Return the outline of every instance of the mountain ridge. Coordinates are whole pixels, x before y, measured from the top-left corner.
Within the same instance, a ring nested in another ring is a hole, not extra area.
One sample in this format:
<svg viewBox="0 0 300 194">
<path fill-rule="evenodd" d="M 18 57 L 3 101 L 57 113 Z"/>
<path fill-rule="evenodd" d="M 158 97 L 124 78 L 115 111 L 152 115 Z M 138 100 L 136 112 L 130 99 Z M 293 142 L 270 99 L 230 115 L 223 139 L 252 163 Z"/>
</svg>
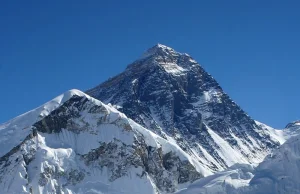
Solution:
<svg viewBox="0 0 300 194">
<path fill-rule="evenodd" d="M 24 130 L 28 131 L 18 138 L 23 140 L 16 145 L 8 147 L 9 152 L 0 157 L 0 189 L 7 193 L 87 193 L 95 193 L 94 188 L 96 188 L 101 192 L 119 193 L 123 191 L 130 193 L 138 193 L 146 188 L 145 193 L 173 192 L 183 185 L 202 177 L 201 166 L 195 159 L 189 156 L 175 144 L 160 137 L 137 124 L 115 109 L 77 90 L 72 90 L 63 94 L 43 105 L 2 126 L 1 136 L 11 130 L 10 125 L 15 126 L 14 134 Z M 23 129 L 24 123 L 18 124 L 20 120 L 25 120 L 30 127 Z M 141 185 L 134 188 L 130 185 L 138 182 Z M 39 116 L 43 113 L 43 118 Z M 33 116 L 38 117 L 33 120 Z"/>
</svg>

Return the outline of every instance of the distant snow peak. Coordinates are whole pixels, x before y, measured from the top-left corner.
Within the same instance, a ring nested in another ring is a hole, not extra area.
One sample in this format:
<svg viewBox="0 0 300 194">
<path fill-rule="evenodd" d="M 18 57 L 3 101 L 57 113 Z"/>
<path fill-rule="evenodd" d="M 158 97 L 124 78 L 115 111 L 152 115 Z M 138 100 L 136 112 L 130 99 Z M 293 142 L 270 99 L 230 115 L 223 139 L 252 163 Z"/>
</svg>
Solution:
<svg viewBox="0 0 300 194">
<path fill-rule="evenodd" d="M 292 122 L 287 125 L 286 128 L 288 128 L 299 127 L 300 125 L 300 120 L 299 120 Z"/>
</svg>

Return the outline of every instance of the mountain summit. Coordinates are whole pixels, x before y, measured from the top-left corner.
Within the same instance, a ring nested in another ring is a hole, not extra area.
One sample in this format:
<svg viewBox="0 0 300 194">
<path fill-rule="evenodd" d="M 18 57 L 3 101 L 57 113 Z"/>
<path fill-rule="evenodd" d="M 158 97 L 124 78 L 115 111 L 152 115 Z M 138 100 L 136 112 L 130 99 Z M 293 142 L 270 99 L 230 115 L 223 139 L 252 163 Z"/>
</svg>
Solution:
<svg viewBox="0 0 300 194">
<path fill-rule="evenodd" d="M 175 50 L 170 47 L 158 43 L 154 46 L 150 48 L 145 52 L 143 54 L 141 58 L 146 58 L 150 56 L 157 55 L 178 55 L 182 54 L 175 51 Z"/>
<path fill-rule="evenodd" d="M 209 74 L 189 55 L 178 52 L 172 48 L 159 44 L 147 50 L 141 58 L 129 65 L 124 72 L 86 92 L 95 98 L 107 103 L 114 105 L 118 110 L 124 113 L 129 117 L 146 128 L 151 130 L 160 136 L 168 140 L 176 142 L 185 151 L 199 160 L 199 162 L 208 170 L 203 175 L 224 169 L 237 162 L 248 163 L 258 163 L 267 155 L 272 148 L 280 144 L 275 140 L 270 138 L 268 134 L 264 133 L 263 128 L 257 125 L 254 120 L 250 117 L 234 102 L 230 98 L 223 90 L 214 78 Z"/>
<path fill-rule="evenodd" d="M 127 70 L 130 70 L 135 71 L 140 68 L 144 69 L 145 68 L 152 68 L 152 66 L 158 65 L 164 68 L 165 71 L 172 74 L 177 75 L 178 73 L 178 75 L 191 68 L 192 67 L 184 66 L 178 66 L 182 63 L 178 63 L 175 61 L 176 59 L 189 60 L 192 62 L 196 62 L 189 55 L 184 53 L 180 53 L 169 47 L 161 44 L 158 44 L 150 48 L 145 52 L 143 53 L 142 57 L 133 63 L 129 65 L 128 64 Z M 151 59 L 155 59 L 155 60 L 151 62 Z M 137 67 L 141 65 L 143 66 L 141 67 Z"/>
</svg>

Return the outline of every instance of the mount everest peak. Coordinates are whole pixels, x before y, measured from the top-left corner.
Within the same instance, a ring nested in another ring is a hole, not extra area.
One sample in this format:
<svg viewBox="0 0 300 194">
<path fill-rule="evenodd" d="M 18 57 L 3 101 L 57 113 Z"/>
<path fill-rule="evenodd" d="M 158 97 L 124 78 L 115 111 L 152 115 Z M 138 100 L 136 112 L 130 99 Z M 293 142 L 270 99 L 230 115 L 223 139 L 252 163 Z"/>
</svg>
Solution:
<svg viewBox="0 0 300 194">
<path fill-rule="evenodd" d="M 213 191 L 218 191 L 220 184 L 213 184 L 212 180 L 220 180 L 224 181 L 224 177 L 231 177 L 232 182 L 224 184 L 229 187 L 243 187 L 260 180 L 254 169 L 262 167 L 264 158 L 270 154 L 291 137 L 299 135 L 299 121 L 291 123 L 283 130 L 278 130 L 254 120 L 225 93 L 217 81 L 209 74 L 188 54 L 178 52 L 168 46 L 157 44 L 149 49 L 138 59 L 128 66 L 122 73 L 87 91 L 71 90 L 37 108 L 0 125 L 0 191 L 7 193 L 61 193 L 76 194 L 83 193 L 132 194 L 147 193 L 152 194 L 173 193 L 178 191 L 191 193 L 194 189 L 202 191 L 208 188 L 205 182 L 213 185 Z M 239 193 L 242 190 L 227 190 Z"/>
<path fill-rule="evenodd" d="M 279 145 L 279 142 L 269 137 L 259 125 L 252 119 L 235 103 L 230 98 L 222 89 L 215 79 L 210 75 L 193 59 L 189 55 L 180 53 L 166 46 L 160 45 L 156 45 L 148 50 L 146 57 L 139 59 L 128 66 L 124 72 L 105 82 L 87 91 L 88 94 L 106 103 L 110 103 L 116 106 L 119 110 L 138 123 L 146 128 L 163 137 L 172 137 L 181 148 L 198 158 L 202 165 L 209 169 L 211 173 L 227 168 L 237 162 L 248 163 L 259 163 L 269 153 L 271 149 Z"/>
</svg>

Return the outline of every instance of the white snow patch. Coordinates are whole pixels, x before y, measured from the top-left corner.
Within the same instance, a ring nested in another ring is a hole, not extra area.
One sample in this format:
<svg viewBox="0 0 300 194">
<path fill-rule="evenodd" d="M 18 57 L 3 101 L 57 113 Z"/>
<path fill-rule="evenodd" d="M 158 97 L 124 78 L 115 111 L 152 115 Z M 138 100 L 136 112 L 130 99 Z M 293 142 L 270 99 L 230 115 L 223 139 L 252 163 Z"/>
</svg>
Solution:
<svg viewBox="0 0 300 194">
<path fill-rule="evenodd" d="M 265 133 L 269 134 L 271 138 L 273 141 L 277 141 L 281 144 L 282 144 L 293 135 L 290 134 L 288 128 L 287 130 L 283 129 L 285 130 L 279 129 L 275 129 L 265 124 L 258 121 L 255 121 L 257 125 L 263 128 Z"/>
<path fill-rule="evenodd" d="M 178 194 L 226 194 L 226 193 L 230 194 L 232 193 L 237 194 L 236 189 L 241 188 L 248 186 L 250 181 L 253 176 L 254 169 L 253 166 L 246 164 L 236 164 L 234 165 L 228 169 L 222 172 L 218 172 L 213 175 L 203 178 L 197 181 L 196 181 L 187 188 L 181 190 L 181 191 L 175 193 Z"/>
<path fill-rule="evenodd" d="M 234 148 L 229 145 L 229 143 L 224 140 L 217 134 L 213 131 L 207 126 L 208 130 L 208 132 L 214 140 L 214 142 L 221 148 L 217 150 L 216 150 L 220 156 L 225 161 L 228 166 L 230 166 L 236 163 L 244 163 L 248 164 L 249 163 L 240 152 L 236 151 Z"/>
<path fill-rule="evenodd" d="M 187 70 L 179 66 L 175 63 L 162 63 L 160 64 L 165 70 L 165 71 L 171 74 L 176 76 L 183 75 L 186 71 Z"/>
</svg>

